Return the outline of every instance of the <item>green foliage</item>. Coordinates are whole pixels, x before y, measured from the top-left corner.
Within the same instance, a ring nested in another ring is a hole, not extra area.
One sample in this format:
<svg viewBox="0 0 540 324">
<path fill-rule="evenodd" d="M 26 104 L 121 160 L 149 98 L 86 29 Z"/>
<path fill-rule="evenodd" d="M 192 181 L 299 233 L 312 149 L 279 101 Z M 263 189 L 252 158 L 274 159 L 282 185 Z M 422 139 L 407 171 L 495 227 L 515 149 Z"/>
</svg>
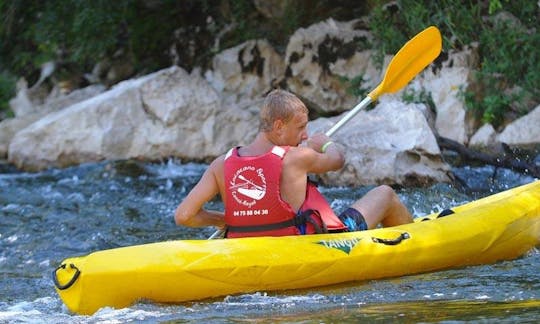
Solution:
<svg viewBox="0 0 540 324">
<path fill-rule="evenodd" d="M 271 18 L 263 17 L 263 15 L 256 10 L 253 0 L 222 0 L 221 3 L 227 3 L 230 8 L 230 19 L 226 15 L 222 16 L 221 26 L 233 22 L 236 26 L 225 38 L 223 43 L 224 47 L 231 47 L 250 39 L 263 38 L 269 40 L 279 51 L 284 49 L 289 38 L 298 28 L 307 27 L 314 23 L 322 21 L 331 17 L 337 20 L 351 20 L 359 17 L 365 14 L 368 10 L 368 5 L 365 1 L 349 0 L 294 0 L 284 1 L 283 15 Z"/>
<path fill-rule="evenodd" d="M 0 75 L 0 121 L 2 115 L 12 116 L 12 112 L 10 110 L 9 105 L 9 101 L 15 94 L 15 78 L 7 73 L 3 71 Z"/>
<path fill-rule="evenodd" d="M 32 60 L 37 47 L 31 41 L 34 29 L 31 22 L 35 20 L 36 11 L 40 10 L 40 4 L 35 2 L 27 1 L 29 2 L 18 1 L 0 0 L 0 39 L 2 43 L 0 45 L 0 69 L 5 70 L 9 69 L 16 74 L 25 75 L 31 74 L 34 68 Z"/>
<path fill-rule="evenodd" d="M 535 96 L 539 96 L 540 74 L 540 54 L 538 50 L 540 47 L 540 34 L 531 32 L 519 26 L 516 26 L 508 22 L 500 21 L 495 23 L 489 31 L 485 30 L 480 34 L 480 42 L 483 59 L 481 72 L 485 75 L 493 75 L 499 77 L 505 85 L 511 84 L 512 85 L 519 84 L 523 87 L 533 92 Z"/>
<path fill-rule="evenodd" d="M 482 19 L 480 7 L 477 2 L 467 2 L 448 0 L 433 1 L 427 0 L 401 0 L 393 4 L 385 6 L 381 4 L 370 13 L 370 27 L 376 38 L 375 48 L 379 50 L 381 56 L 387 54 L 395 54 L 405 42 L 428 26 L 433 25 L 440 29 L 443 37 L 443 46 L 445 50 L 470 44 L 474 40 L 478 28 L 477 23 Z"/>
<path fill-rule="evenodd" d="M 502 9 L 502 4 L 500 0 L 489 0 L 489 14 L 492 14 L 500 9 Z"/>
<path fill-rule="evenodd" d="M 110 58 L 121 52 L 132 60 L 137 73 L 147 73 L 169 66 L 171 62 L 168 51 L 173 42 L 176 29 L 185 29 L 188 36 L 192 36 L 191 30 L 198 30 L 198 26 L 204 25 L 209 15 L 217 15 L 211 10 L 217 10 L 217 0 L 189 0 L 177 1 L 173 0 L 151 1 L 125 0 L 94 0 L 90 1 L 70 0 L 0 0 L 0 71 L 8 71 L 13 75 L 25 77 L 29 84 L 33 84 L 39 77 L 41 64 L 53 60 L 57 63 L 57 70 L 54 75 L 61 78 L 89 72 L 95 64 L 104 58 Z M 195 54 L 195 60 L 209 60 L 209 56 Z M 187 69 L 202 62 L 182 62 Z M 9 96 L 9 92 L 2 92 L 2 98 Z M 181 49 L 188 51 L 186 46 L 181 45 Z"/>
<path fill-rule="evenodd" d="M 225 47 L 230 47 L 251 39 L 261 38 L 263 34 L 260 31 L 260 26 L 254 26 L 250 24 L 249 15 L 255 11 L 252 1 L 246 0 L 237 0 L 231 2 L 231 8 L 230 12 L 232 24 L 236 26 L 229 36 L 225 43 Z"/>
<path fill-rule="evenodd" d="M 419 91 L 416 91 L 412 89 L 407 88 L 403 91 L 402 96 L 402 100 L 406 103 L 421 103 L 426 105 L 430 110 L 435 111 L 435 106 L 434 102 L 430 93 L 423 88 Z"/>
<path fill-rule="evenodd" d="M 208 11 L 205 16 L 204 10 L 214 10 L 215 5 L 210 5 L 210 1 L 185 0 L 181 1 L 166 0 L 160 1 L 114 0 L 94 0 L 90 1 L 70 0 L 30 0 L 20 1 L 0 0 L 0 36 L 5 42 L 14 45 L 9 47 L 1 46 L 0 55 L 2 62 L 9 62 L 9 68 L 13 73 L 36 79 L 39 74 L 39 67 L 42 63 L 53 59 L 67 66 L 72 66 L 76 70 L 88 71 L 94 64 L 104 57 L 111 57 L 118 49 L 132 54 L 141 69 L 155 70 L 170 65 L 170 59 L 167 51 L 173 41 L 174 31 L 179 28 L 204 24 L 207 15 L 214 14 Z"/>
<path fill-rule="evenodd" d="M 378 67 L 378 68 L 382 68 L 384 56 L 389 53 L 396 53 L 399 49 L 407 40 L 407 39 L 400 27 L 400 17 L 390 10 L 385 10 L 382 6 L 378 6 L 373 9 L 371 16 L 370 27 L 374 35 L 374 48 L 378 49 L 375 56 L 374 60 Z"/>
<path fill-rule="evenodd" d="M 524 28 L 505 21 L 497 21 L 489 29 L 484 29 L 480 35 L 480 48 L 483 60 L 481 67 L 478 72 L 480 82 L 484 88 L 484 96 L 479 97 L 469 93 L 468 107 L 482 114 L 482 121 L 498 126 L 503 122 L 504 114 L 509 111 L 511 105 L 517 106 L 519 111 L 527 111 L 519 95 L 504 90 L 517 86 L 522 89 L 522 93 L 528 93 L 534 97 L 540 97 L 540 54 L 538 50 L 540 46 L 540 35 L 536 33 L 531 33 Z"/>
<path fill-rule="evenodd" d="M 96 0 L 87 2 L 72 0 L 64 0 L 59 3 L 55 1 L 46 1 L 40 17 L 35 23 L 34 39 L 39 49 L 48 59 L 55 58 L 60 55 L 62 59 L 72 62 L 76 62 L 84 66 L 96 61 L 103 55 L 113 50 L 116 44 L 119 25 L 122 23 L 122 17 L 128 3 L 124 1 L 118 1 Z"/>
<path fill-rule="evenodd" d="M 486 95 L 479 95 L 476 93 L 469 91 L 463 91 L 462 94 L 465 98 L 465 102 L 469 110 L 473 112 L 477 118 L 479 118 L 482 122 L 491 124 L 495 127 L 499 126 L 502 123 L 504 114 L 507 110 L 512 101 L 518 98 L 514 95 L 507 95 L 501 91 L 497 91 L 498 88 L 492 79 L 487 79 L 484 85 Z"/>
<path fill-rule="evenodd" d="M 344 86 L 346 90 L 346 93 L 355 97 L 363 97 L 369 93 L 370 89 L 365 87 L 363 87 L 364 81 L 364 75 L 359 75 L 350 79 L 344 76 L 339 76 L 339 80 Z"/>
<path fill-rule="evenodd" d="M 540 51 L 540 33 L 531 31 L 539 26 L 539 14 L 536 2 L 523 0 L 519 1 L 498 0 L 480 1 L 463 1 L 443 0 L 439 1 L 423 0 L 401 0 L 392 5 L 383 6 L 382 2 L 371 14 L 370 26 L 378 41 L 374 44 L 377 51 L 380 64 L 384 55 L 394 54 L 406 41 L 429 25 L 435 25 L 440 29 L 443 37 L 443 52 L 452 49 L 460 49 L 474 42 L 479 43 L 480 61 L 476 71 L 478 79 L 481 84 L 482 92 L 476 93 L 464 93 L 467 107 L 477 115 L 483 122 L 491 123 L 496 127 L 503 123 L 504 115 L 514 106 L 519 111 L 526 111 L 520 96 L 515 93 L 509 94 L 507 90 L 517 85 L 534 98 L 540 97 Z M 519 23 L 506 21 L 496 16 L 504 10 L 519 18 Z"/>
</svg>

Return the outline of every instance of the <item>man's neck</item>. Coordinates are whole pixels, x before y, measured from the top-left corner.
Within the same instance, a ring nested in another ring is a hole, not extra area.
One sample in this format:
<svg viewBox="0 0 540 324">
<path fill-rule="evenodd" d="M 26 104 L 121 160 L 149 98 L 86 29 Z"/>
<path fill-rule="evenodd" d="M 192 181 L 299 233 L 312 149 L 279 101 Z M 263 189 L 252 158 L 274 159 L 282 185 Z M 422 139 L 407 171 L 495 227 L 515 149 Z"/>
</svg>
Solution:
<svg viewBox="0 0 540 324">
<path fill-rule="evenodd" d="M 239 153 L 242 156 L 257 156 L 266 153 L 272 149 L 275 144 L 268 138 L 267 134 L 263 132 L 259 132 L 253 142 L 246 146 L 240 148 Z"/>
</svg>

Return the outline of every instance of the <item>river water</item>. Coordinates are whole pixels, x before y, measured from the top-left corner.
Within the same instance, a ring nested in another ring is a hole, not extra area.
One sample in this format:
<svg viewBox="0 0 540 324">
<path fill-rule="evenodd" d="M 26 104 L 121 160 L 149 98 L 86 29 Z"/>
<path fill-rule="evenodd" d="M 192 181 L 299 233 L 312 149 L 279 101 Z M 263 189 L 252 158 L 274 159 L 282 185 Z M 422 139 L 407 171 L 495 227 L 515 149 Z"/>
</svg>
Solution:
<svg viewBox="0 0 540 324">
<path fill-rule="evenodd" d="M 261 292 L 177 305 L 161 305 L 141 303 L 125 309 L 102 309 L 92 316 L 80 316 L 69 313 L 55 292 L 50 274 L 66 257 L 87 254 L 93 251 L 123 246 L 177 239 L 206 239 L 215 229 L 191 229 L 175 227 L 172 215 L 176 206 L 200 177 L 207 165 L 170 161 L 162 163 L 142 163 L 131 161 L 92 163 L 61 170 L 53 169 L 38 173 L 23 173 L 6 164 L 0 164 L 0 323 L 226 323 L 345 323 L 368 322 L 536 322 L 540 317 L 540 252 L 534 250 L 518 260 L 384 280 L 368 281 L 314 289 L 283 292 Z M 428 188 L 404 188 L 397 192 L 416 217 L 533 181 L 532 177 L 501 169 L 484 166 L 453 168 L 460 185 L 437 184 Z M 323 192 L 332 202 L 338 212 L 370 188 L 323 187 Z M 219 202 L 211 202 L 209 208 L 223 208 Z"/>
</svg>

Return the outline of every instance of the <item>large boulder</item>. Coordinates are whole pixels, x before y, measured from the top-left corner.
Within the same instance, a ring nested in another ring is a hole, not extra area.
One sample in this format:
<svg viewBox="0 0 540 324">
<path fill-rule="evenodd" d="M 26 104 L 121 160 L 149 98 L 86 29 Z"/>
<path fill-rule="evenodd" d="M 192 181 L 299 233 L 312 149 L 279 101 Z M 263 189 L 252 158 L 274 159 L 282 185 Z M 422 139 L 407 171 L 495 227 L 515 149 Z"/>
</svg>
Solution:
<svg viewBox="0 0 540 324">
<path fill-rule="evenodd" d="M 212 86 L 220 93 L 223 98 L 225 103 L 233 103 L 241 101 L 249 101 L 256 100 L 271 90 L 284 75 L 285 67 L 283 59 L 266 40 L 251 40 L 234 47 L 225 50 L 215 56 L 212 62 L 212 70 L 205 72 L 205 77 Z"/>
<path fill-rule="evenodd" d="M 11 118 L 0 121 L 0 159 L 6 159 L 8 151 L 8 147 L 12 139 L 17 132 L 43 117 L 42 114 L 35 113 L 31 113 L 15 118 Z"/>
<path fill-rule="evenodd" d="M 450 51 L 446 57 L 442 53 L 439 64 L 432 64 L 406 87 L 407 91 L 418 94 L 425 92 L 431 96 L 436 113 L 434 128 L 439 135 L 453 140 L 462 144 L 467 144 L 473 132 L 473 126 L 469 118 L 463 97 L 462 92 L 468 89 L 471 85 L 471 80 L 472 70 L 476 65 L 478 61 L 478 47 L 474 45 L 459 51 Z"/>
<path fill-rule="evenodd" d="M 20 81 L 19 85 L 20 87 L 16 97 L 10 101 L 11 107 L 17 112 L 14 118 L 7 119 L 0 122 L 0 158 L 6 158 L 9 144 L 17 132 L 25 128 L 34 122 L 42 118 L 48 114 L 65 108 L 93 97 L 105 91 L 104 85 L 94 85 L 75 90 L 68 94 L 60 94 L 58 89 L 55 87 L 41 103 L 35 102 L 35 97 L 32 101 L 29 95 L 29 91 L 25 86 L 25 81 Z"/>
<path fill-rule="evenodd" d="M 526 147 L 524 148 L 535 146 L 540 144 L 540 106 L 537 106 L 534 110 L 509 124 L 505 128 L 497 137 L 497 140 L 508 145 L 518 147 Z"/>
<path fill-rule="evenodd" d="M 228 104 L 222 103 L 221 108 L 216 116 L 217 122 L 213 125 L 214 137 L 214 143 L 213 141 L 214 151 L 216 156 L 220 154 L 224 153 L 233 147 L 247 145 L 254 139 L 258 132 L 259 126 L 259 111 L 265 98 L 250 100 L 246 100 L 233 104 Z"/>
<path fill-rule="evenodd" d="M 346 157 L 346 167 L 337 172 L 332 172 L 321 177 L 325 183 L 333 184 L 352 185 L 388 184 L 415 185 L 425 185 L 437 182 L 449 181 L 448 174 L 450 168 L 442 159 L 440 150 L 437 144 L 436 139 L 423 114 L 418 104 L 407 104 L 391 99 L 382 99 L 379 105 L 371 111 L 362 111 L 333 135 L 336 142 L 345 147 Z M 328 129 L 343 116 L 338 116 L 330 119 L 322 118 L 310 123 L 310 131 L 317 131 L 324 132 Z"/>
<path fill-rule="evenodd" d="M 23 77 L 17 81 L 16 86 L 16 96 L 9 101 L 9 105 L 15 116 L 18 117 L 38 112 L 36 109 L 36 107 L 41 105 L 45 99 L 46 95 L 44 87 L 38 87 L 34 89 L 29 89 L 27 81 Z"/>
<path fill-rule="evenodd" d="M 358 99 L 354 92 L 359 88 L 372 89 L 380 80 L 380 72 L 372 60 L 372 51 L 365 49 L 372 36 L 365 28 L 365 22 L 359 19 L 347 22 L 339 22 L 332 19 L 297 30 L 291 37 L 287 45 L 285 62 L 286 66 L 286 83 L 290 90 L 309 102 L 310 107 L 322 113 L 334 113 L 343 111 L 355 105 Z"/>
<path fill-rule="evenodd" d="M 37 170 L 49 167 L 63 167 L 74 164 L 105 159 L 120 159 L 133 158 L 156 159 L 172 156 L 193 159 L 203 159 L 217 155 L 214 145 L 214 127 L 219 106 L 219 96 L 202 77 L 196 74 L 189 74 L 176 66 L 140 78 L 123 82 L 102 94 L 46 116 L 16 134 L 9 147 L 8 159 L 18 167 L 29 170 Z"/>
<path fill-rule="evenodd" d="M 17 93 L 15 97 L 10 100 L 9 104 L 16 117 L 20 117 L 31 114 L 37 114 L 44 115 L 64 108 L 93 97 L 105 91 L 106 87 L 100 84 L 91 85 L 87 87 L 66 92 L 58 85 L 54 86 L 52 90 L 48 91 L 46 86 L 42 85 L 36 87 L 28 88 L 26 80 L 22 79 L 17 82 Z"/>
<path fill-rule="evenodd" d="M 463 144 L 468 143 L 470 130 L 468 129 L 467 114 L 465 103 L 460 94 L 463 88 L 467 87 L 471 71 L 468 67 L 443 67 L 438 76 L 429 82 L 429 87 L 436 110 L 436 114 L 435 127 L 439 135 L 456 141 Z"/>
<path fill-rule="evenodd" d="M 486 124 L 481 126 L 470 139 L 469 143 L 469 147 L 478 148 L 482 149 L 494 146 L 496 142 L 496 138 L 497 134 L 495 128 L 490 124 Z"/>
</svg>

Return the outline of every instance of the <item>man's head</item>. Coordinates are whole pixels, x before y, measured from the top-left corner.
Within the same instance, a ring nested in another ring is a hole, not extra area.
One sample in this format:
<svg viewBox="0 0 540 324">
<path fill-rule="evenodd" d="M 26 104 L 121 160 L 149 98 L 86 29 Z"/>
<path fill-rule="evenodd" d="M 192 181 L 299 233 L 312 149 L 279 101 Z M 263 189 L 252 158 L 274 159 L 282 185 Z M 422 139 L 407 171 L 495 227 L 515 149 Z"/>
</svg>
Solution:
<svg viewBox="0 0 540 324">
<path fill-rule="evenodd" d="M 307 139 L 307 135 L 306 128 L 308 120 L 308 110 L 304 103 L 297 97 L 293 94 L 284 90 L 276 89 L 269 93 L 266 98 L 260 112 L 260 131 L 269 134 L 274 141 L 276 145 L 286 145 L 295 146 L 300 144 L 303 140 Z"/>
</svg>

